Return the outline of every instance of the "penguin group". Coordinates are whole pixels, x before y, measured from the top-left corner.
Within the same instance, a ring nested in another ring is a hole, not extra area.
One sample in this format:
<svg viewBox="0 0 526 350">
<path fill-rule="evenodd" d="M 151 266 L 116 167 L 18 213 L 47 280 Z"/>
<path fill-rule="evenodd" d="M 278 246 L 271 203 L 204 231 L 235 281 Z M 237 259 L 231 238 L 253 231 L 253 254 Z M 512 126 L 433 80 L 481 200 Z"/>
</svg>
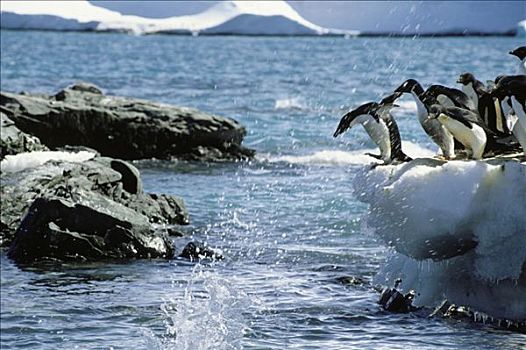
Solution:
<svg viewBox="0 0 526 350">
<path fill-rule="evenodd" d="M 390 112 L 392 108 L 398 107 L 394 102 L 404 94 L 411 94 L 416 103 L 418 120 L 426 133 L 440 149 L 442 157 L 446 160 L 464 158 L 477 160 L 504 154 L 513 154 L 526 152 L 526 46 L 521 46 L 508 53 L 521 60 L 518 75 L 503 75 L 485 83 L 476 79 L 472 73 L 462 73 L 456 82 L 461 85 L 461 89 L 452 88 L 436 84 L 424 89 L 420 83 L 413 79 L 408 79 L 400 85 L 389 95 L 378 102 L 368 102 L 346 113 L 341 119 L 333 136 L 337 137 L 357 124 L 361 124 L 372 140 L 380 150 L 380 155 L 372 155 L 387 164 L 412 160 L 402 150 L 399 130 L 395 120 Z"/>
</svg>

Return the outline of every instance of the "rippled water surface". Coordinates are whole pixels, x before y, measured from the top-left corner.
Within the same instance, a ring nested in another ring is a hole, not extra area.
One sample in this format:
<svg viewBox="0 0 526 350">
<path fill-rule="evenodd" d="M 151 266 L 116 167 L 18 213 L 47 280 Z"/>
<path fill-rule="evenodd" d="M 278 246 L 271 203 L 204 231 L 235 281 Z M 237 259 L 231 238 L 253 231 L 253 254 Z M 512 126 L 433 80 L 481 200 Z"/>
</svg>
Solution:
<svg viewBox="0 0 526 350">
<path fill-rule="evenodd" d="M 258 156 L 251 163 L 217 164 L 147 161 L 138 162 L 146 191 L 182 195 L 191 214 L 191 226 L 184 228 L 188 236 L 174 240 L 179 250 L 190 240 L 198 240 L 222 251 L 225 261 L 196 265 L 182 260 L 164 261 L 138 261 L 122 264 L 68 265 L 51 269 L 19 268 L 1 255 L 1 328 L 2 348 L 53 349 L 416 349 L 525 349 L 525 336 L 479 324 L 426 318 L 426 313 L 394 314 L 381 311 L 372 279 L 388 252 L 360 222 L 368 207 L 357 201 L 351 187 L 353 174 L 371 160 L 362 154 L 373 145 L 359 127 L 338 140 L 331 137 L 341 115 L 349 108 L 387 93 L 410 76 L 424 83 L 454 84 L 458 74 L 469 70 L 482 80 L 515 71 L 518 61 L 506 53 L 521 43 L 515 38 L 409 39 L 277 38 L 150 36 L 138 37 L 124 35 L 3 31 L 1 37 L 1 86 L 7 91 L 55 92 L 74 81 L 83 80 L 97 84 L 110 94 L 130 96 L 193 107 L 237 119 L 247 127 L 246 145 L 257 150 Z M 416 121 L 409 98 L 396 113 L 407 152 L 434 149 Z"/>
</svg>

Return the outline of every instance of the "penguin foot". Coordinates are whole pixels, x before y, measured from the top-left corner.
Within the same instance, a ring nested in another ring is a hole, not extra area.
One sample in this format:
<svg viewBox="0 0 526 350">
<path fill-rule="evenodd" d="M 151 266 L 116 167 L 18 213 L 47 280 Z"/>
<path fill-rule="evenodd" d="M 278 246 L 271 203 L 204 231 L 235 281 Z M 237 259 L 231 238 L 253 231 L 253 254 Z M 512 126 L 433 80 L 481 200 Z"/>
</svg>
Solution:
<svg viewBox="0 0 526 350">
<path fill-rule="evenodd" d="M 382 159 L 381 155 L 378 155 L 370 153 L 365 153 L 365 155 L 367 155 L 376 159 Z"/>
<path fill-rule="evenodd" d="M 457 157 L 452 157 L 441 155 L 436 155 L 434 158 L 440 161 L 445 162 L 449 162 L 447 161 L 452 160 L 456 158 Z"/>
</svg>

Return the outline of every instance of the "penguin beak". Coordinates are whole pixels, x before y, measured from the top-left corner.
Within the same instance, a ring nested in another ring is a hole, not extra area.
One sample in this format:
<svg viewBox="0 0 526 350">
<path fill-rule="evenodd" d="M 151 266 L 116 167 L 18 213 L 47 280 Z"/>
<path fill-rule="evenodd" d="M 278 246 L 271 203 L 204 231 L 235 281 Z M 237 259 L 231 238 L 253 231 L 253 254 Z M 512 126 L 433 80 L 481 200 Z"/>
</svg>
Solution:
<svg viewBox="0 0 526 350">
<path fill-rule="evenodd" d="M 344 133 L 345 131 L 353 126 L 356 118 L 358 115 L 354 112 L 356 111 L 351 111 L 347 113 L 341 118 L 339 125 L 333 135 L 334 138 Z"/>
</svg>

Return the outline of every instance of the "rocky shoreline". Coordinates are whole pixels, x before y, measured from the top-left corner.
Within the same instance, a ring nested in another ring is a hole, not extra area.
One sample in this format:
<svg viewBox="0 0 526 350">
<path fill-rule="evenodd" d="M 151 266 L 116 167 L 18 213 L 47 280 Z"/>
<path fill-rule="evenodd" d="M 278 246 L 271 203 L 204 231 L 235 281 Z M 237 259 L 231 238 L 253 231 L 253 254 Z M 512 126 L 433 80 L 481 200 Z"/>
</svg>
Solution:
<svg viewBox="0 0 526 350">
<path fill-rule="evenodd" d="M 145 193 L 138 169 L 126 160 L 154 158 L 208 161 L 232 161 L 250 159 L 255 152 L 240 145 L 247 131 L 235 120 L 206 114 L 197 110 L 133 99 L 104 95 L 98 87 L 85 82 L 70 86 L 54 95 L 38 95 L 1 93 L 0 110 L 2 125 L 1 150 L 2 167 L 1 180 L 0 246 L 9 247 L 8 256 L 16 262 L 26 264 L 45 260 L 58 261 L 96 261 L 110 259 L 161 258 L 174 258 L 175 248 L 170 236 L 176 226 L 189 224 L 189 215 L 182 199 L 173 195 Z M 50 150 L 71 151 L 72 158 L 82 153 L 82 159 L 54 160 L 44 161 Z M 16 163 L 16 157 L 27 156 L 28 152 L 36 164 L 25 167 Z M 199 259 L 199 249 L 195 250 L 196 242 L 193 249 L 184 249 L 183 258 Z M 210 250 L 206 257 L 215 256 Z"/>
<path fill-rule="evenodd" d="M 133 160 L 154 158 L 161 159 L 170 159 L 175 158 L 193 160 L 218 161 L 227 161 L 249 159 L 255 152 L 242 146 L 242 141 L 246 134 L 245 128 L 235 120 L 208 114 L 198 110 L 131 98 L 104 95 L 99 87 L 88 83 L 77 83 L 66 88 L 53 95 L 16 94 L 7 92 L 0 92 L 0 111 L 8 118 L 23 132 L 39 138 L 41 143 L 50 148 L 64 147 L 70 145 L 91 147 L 105 156 L 127 160 Z"/>
</svg>

